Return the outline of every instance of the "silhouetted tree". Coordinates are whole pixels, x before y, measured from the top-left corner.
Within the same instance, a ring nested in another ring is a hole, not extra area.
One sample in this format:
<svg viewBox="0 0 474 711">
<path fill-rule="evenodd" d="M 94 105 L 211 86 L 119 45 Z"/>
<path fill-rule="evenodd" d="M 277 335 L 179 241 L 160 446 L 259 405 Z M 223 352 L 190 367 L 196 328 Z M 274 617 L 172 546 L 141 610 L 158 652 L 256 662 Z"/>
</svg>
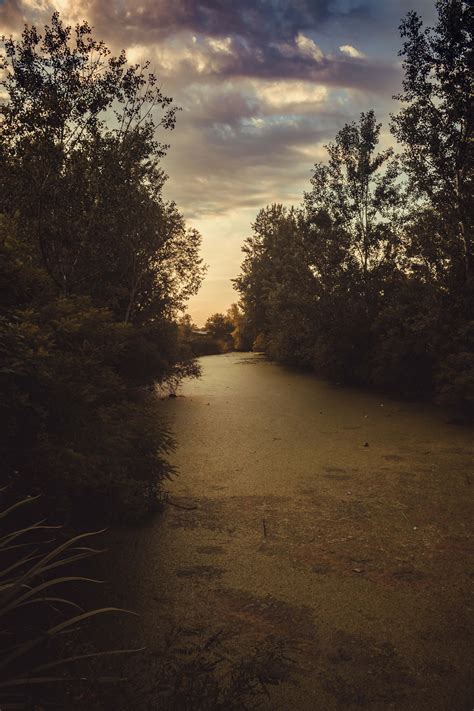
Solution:
<svg viewBox="0 0 474 711">
<path fill-rule="evenodd" d="M 163 95 L 147 65 L 128 65 L 124 52 L 114 58 L 104 44 L 94 39 L 86 22 L 71 28 L 62 23 L 57 12 L 41 36 L 35 27 L 26 27 L 20 39 L 4 39 L 1 87 L 7 98 L 0 107 L 0 230 L 2 307 L 0 325 L 3 391 L 2 407 L 6 425 L 0 436 L 0 451 L 7 475 L 20 489 L 45 491 L 56 499 L 56 509 L 74 507 L 80 516 L 93 511 L 109 518 L 117 514 L 135 516 L 155 501 L 162 480 L 171 470 L 165 456 L 174 445 L 160 415 L 153 389 L 155 382 L 175 382 L 199 370 L 179 338 L 176 318 L 201 281 L 203 270 L 199 255 L 200 235 L 188 229 L 174 204 L 163 201 L 162 189 L 165 178 L 160 162 L 168 147 L 157 139 L 157 131 L 174 128 L 176 110 L 170 98 Z"/>
<path fill-rule="evenodd" d="M 253 234 L 246 239 L 243 248 L 245 255 L 240 274 L 234 281 L 236 288 L 239 292 L 247 324 L 247 329 L 256 350 L 265 350 L 274 357 L 285 362 L 304 362 L 308 355 L 308 335 L 311 331 L 314 284 L 314 276 L 307 261 L 298 225 L 298 216 L 295 210 L 288 210 L 281 205 L 273 205 L 259 211 L 253 226 Z"/>
<path fill-rule="evenodd" d="M 473 164 L 474 146 L 473 142 L 474 122 L 473 98 L 474 92 L 474 11 L 471 3 L 463 0 L 437 0 L 438 20 L 434 28 L 424 29 L 421 17 L 414 11 L 407 14 L 400 27 L 401 35 L 405 40 L 400 52 L 405 73 L 402 93 L 397 97 L 403 105 L 399 113 L 392 117 L 392 131 L 403 147 L 403 166 L 410 179 L 410 187 L 421 209 L 431 209 L 437 217 L 438 225 L 432 225 L 441 239 L 442 256 L 450 262 L 451 268 L 467 282 L 472 278 L 473 242 Z M 431 251 L 430 240 L 418 242 L 423 251 Z"/>
<path fill-rule="evenodd" d="M 217 313 L 207 318 L 205 325 L 205 329 L 213 336 L 217 338 L 228 336 L 233 332 L 234 325 L 229 317 L 221 313 Z"/>
</svg>

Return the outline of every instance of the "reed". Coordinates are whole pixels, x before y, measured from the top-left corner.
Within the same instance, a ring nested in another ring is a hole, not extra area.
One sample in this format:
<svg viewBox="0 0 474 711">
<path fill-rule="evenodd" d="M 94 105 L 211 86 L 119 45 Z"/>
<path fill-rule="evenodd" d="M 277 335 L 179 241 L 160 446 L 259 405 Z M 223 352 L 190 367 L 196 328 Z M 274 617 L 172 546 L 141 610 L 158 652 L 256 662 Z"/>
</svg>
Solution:
<svg viewBox="0 0 474 711">
<path fill-rule="evenodd" d="M 43 519 L 24 526 L 27 510 L 39 497 L 27 497 L 15 502 L 0 512 L 0 708 L 5 711 L 30 708 L 39 688 L 50 688 L 54 685 L 86 680 L 77 670 L 83 668 L 81 661 L 141 651 L 133 649 L 112 649 L 79 653 L 74 641 L 76 633 L 90 620 L 110 613 L 137 614 L 117 607 L 102 607 L 86 611 L 74 598 L 82 584 L 99 584 L 104 582 L 73 571 L 76 565 L 103 551 L 89 545 L 89 541 L 104 531 L 89 532 L 65 538 L 60 527 L 48 525 Z M 101 677 L 98 681 L 110 681 L 110 677 Z"/>
</svg>

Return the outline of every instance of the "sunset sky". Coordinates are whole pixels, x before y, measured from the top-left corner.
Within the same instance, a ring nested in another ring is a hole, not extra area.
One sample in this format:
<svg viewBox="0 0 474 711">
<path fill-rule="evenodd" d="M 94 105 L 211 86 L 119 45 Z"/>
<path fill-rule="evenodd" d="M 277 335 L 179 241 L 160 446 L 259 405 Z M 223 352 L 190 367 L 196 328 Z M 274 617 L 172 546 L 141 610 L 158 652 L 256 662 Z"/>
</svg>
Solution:
<svg viewBox="0 0 474 711">
<path fill-rule="evenodd" d="M 130 61 L 150 60 L 165 93 L 172 96 L 181 109 L 175 131 L 162 139 L 172 144 L 163 166 L 170 176 L 165 195 L 175 200 L 191 226 L 197 227 L 203 235 L 203 256 L 210 269 L 199 295 L 191 301 L 189 311 L 199 325 L 213 312 L 226 310 L 238 297 L 229 280 L 239 272 L 242 243 L 259 208 L 273 202 L 297 205 L 308 187 L 312 164 L 324 158 L 324 146 L 347 121 L 356 120 L 360 112 L 373 108 L 384 125 L 383 143 L 389 142 L 387 119 L 396 106 L 391 96 L 399 90 L 401 81 L 399 21 L 411 9 L 417 10 L 430 25 L 435 15 L 434 0 L 207 0 L 59 0 L 53 3 L 42 0 L 0 0 L 0 34 L 18 33 L 25 21 L 44 25 L 56 8 L 67 22 L 87 19 L 95 29 L 95 36 L 105 40 L 115 52 L 125 47 Z"/>
</svg>

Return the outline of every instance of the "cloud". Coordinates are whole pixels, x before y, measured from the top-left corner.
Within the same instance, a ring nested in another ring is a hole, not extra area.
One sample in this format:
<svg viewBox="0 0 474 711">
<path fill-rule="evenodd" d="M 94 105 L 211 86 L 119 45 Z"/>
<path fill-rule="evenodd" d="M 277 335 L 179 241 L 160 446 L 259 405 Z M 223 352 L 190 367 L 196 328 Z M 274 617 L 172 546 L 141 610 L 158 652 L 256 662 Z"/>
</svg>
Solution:
<svg viewBox="0 0 474 711">
<path fill-rule="evenodd" d="M 262 206 L 273 201 L 298 202 L 309 181 L 311 164 L 322 157 L 316 147 L 333 138 L 335 126 L 342 126 L 349 118 L 347 98 L 337 91 L 331 92 L 324 87 L 305 82 L 293 83 L 270 82 L 258 79 L 227 83 L 223 86 L 194 86 L 185 92 L 186 111 L 179 116 L 179 152 L 175 152 L 173 146 L 164 166 L 171 176 L 167 188 L 167 194 L 178 197 L 180 205 L 185 206 L 187 216 L 194 219 L 231 210 Z"/>
<path fill-rule="evenodd" d="M 214 52 L 226 55 L 233 55 L 232 44 L 232 37 L 226 37 L 222 39 L 215 39 L 211 38 L 207 40 L 209 46 Z M 198 39 L 193 39 L 194 44 Z"/>
<path fill-rule="evenodd" d="M 300 33 L 299 32 L 295 39 L 295 43 L 299 50 L 302 56 L 306 56 L 311 58 L 316 62 L 322 61 L 324 57 L 323 53 L 321 50 L 312 39 Z"/>
<path fill-rule="evenodd" d="M 277 112 L 284 110 L 293 112 L 296 110 L 302 113 L 306 113 L 309 108 L 313 109 L 315 104 L 320 104 L 328 98 L 329 90 L 325 85 L 302 81 L 277 80 L 273 81 L 257 80 L 252 83 L 256 95 L 261 99 L 263 104 L 270 110 Z"/>
<path fill-rule="evenodd" d="M 361 58 L 365 58 L 366 56 L 365 54 L 354 47 L 350 45 L 346 44 L 339 47 L 340 51 L 345 54 L 352 58 L 360 59 Z"/>
<path fill-rule="evenodd" d="M 167 191 L 187 214 L 193 216 L 219 214 L 229 210 L 295 198 L 308 178 L 312 161 L 320 158 L 322 144 L 333 138 L 338 128 L 356 117 L 360 109 L 366 109 L 397 90 L 401 72 L 396 63 L 378 58 L 360 61 L 361 53 L 351 44 L 336 44 L 342 51 L 336 53 L 327 38 L 339 22 L 344 22 L 345 37 L 352 40 L 350 28 L 370 17 L 371 5 L 367 0 L 241 0 L 237 3 L 224 0 L 142 0 L 138 3 L 128 0 L 55 0 L 55 6 L 59 1 L 65 18 L 75 22 L 85 13 L 97 37 L 104 37 L 117 52 L 124 45 L 132 62 L 150 59 L 167 94 L 172 95 L 183 110 L 179 115 L 176 131 L 163 139 L 172 145 L 164 166 L 170 175 Z M 47 21 L 52 7 L 46 0 L 5 0 L 1 8 L 10 7 L 13 25 L 20 17 Z"/>
<path fill-rule="evenodd" d="M 340 45 L 343 57 L 323 51 L 314 34 L 323 30 L 326 34 L 332 21 L 359 21 L 368 15 L 369 1 L 336 0 L 241 0 L 237 3 L 224 0 L 174 0 L 173 4 L 165 0 L 84 0 L 55 0 L 53 4 L 47 0 L 5 0 L 0 7 L 8 28 L 26 19 L 47 21 L 54 8 L 59 8 L 66 20 L 76 21 L 82 17 L 88 19 L 97 34 L 113 45 L 115 51 L 125 47 L 134 60 L 139 47 L 143 56 L 152 55 L 162 79 L 170 79 L 179 86 L 199 81 L 246 77 L 314 82 L 373 91 L 395 90 L 399 82 L 399 70 L 394 62 L 378 60 L 362 64 L 355 62 L 363 55 L 350 44 Z"/>
<path fill-rule="evenodd" d="M 288 82 L 311 82 L 319 85 L 345 87 L 393 95 L 400 85 L 400 68 L 396 62 L 377 59 L 360 62 L 354 55 L 325 53 L 310 39 L 299 35 L 292 42 L 276 43 L 262 47 L 250 46 L 238 38 L 219 40 L 197 38 L 193 40 L 194 35 L 154 46 L 138 45 L 132 46 L 129 55 L 134 61 L 139 55 L 151 57 L 158 73 L 163 79 L 172 80 L 175 86 L 188 86 L 195 83 L 215 83 L 231 80 L 238 81 L 246 78 Z"/>
<path fill-rule="evenodd" d="M 14 32 L 23 25 L 24 17 L 22 10 L 21 3 L 19 0 L 7 0 L 0 3 L 0 26 L 3 32 L 7 33 Z"/>
</svg>

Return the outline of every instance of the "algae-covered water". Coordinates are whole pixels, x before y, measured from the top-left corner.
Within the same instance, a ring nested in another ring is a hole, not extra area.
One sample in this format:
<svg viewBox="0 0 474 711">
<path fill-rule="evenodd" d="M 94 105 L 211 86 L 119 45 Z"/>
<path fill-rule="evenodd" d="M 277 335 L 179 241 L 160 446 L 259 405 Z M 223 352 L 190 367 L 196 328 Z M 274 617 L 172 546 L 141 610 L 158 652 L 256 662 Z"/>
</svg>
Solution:
<svg viewBox="0 0 474 711">
<path fill-rule="evenodd" d="M 449 423 L 446 415 L 432 408 L 330 385 L 309 375 L 286 370 L 254 354 L 232 354 L 202 358 L 203 377 L 185 383 L 177 398 L 163 400 L 163 408 L 174 429 L 178 445 L 173 460 L 180 474 L 168 485 L 171 503 L 152 523 L 124 537 L 124 546 L 133 546 L 134 603 L 142 617 L 145 641 L 151 650 L 160 648 L 164 632 L 174 628 L 228 635 L 228 647 L 243 658 L 263 648 L 287 649 L 292 673 L 277 656 L 262 673 L 270 695 L 262 700 L 264 709 L 331 709 L 470 710 L 474 705 L 473 683 L 470 674 L 473 644 L 472 605 L 473 561 L 472 557 L 473 429 Z"/>
</svg>

